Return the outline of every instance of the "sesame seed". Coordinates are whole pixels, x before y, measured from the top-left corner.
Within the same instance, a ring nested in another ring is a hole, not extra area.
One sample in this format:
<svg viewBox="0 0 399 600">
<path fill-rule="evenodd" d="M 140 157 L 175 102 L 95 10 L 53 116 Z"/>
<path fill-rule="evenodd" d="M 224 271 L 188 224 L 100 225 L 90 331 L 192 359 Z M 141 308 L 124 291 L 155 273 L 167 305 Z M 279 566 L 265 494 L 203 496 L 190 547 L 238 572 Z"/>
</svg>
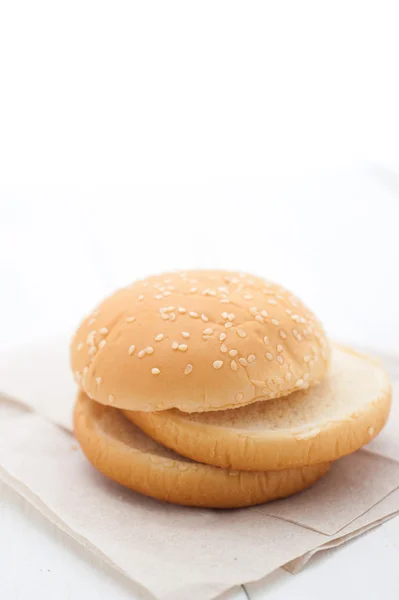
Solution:
<svg viewBox="0 0 399 600">
<path fill-rule="evenodd" d="M 295 386 L 297 387 L 301 387 L 304 383 L 304 380 L 300 378 L 301 379 L 299 379 L 295 382 Z"/>
<path fill-rule="evenodd" d="M 186 309 L 182 307 L 178 307 L 178 311 L 181 315 L 182 314 L 186 313 Z"/>
<path fill-rule="evenodd" d="M 163 294 L 157 294 L 153 297 L 156 299 L 163 299 L 164 295 L 163 297 Z"/>
<path fill-rule="evenodd" d="M 268 361 L 269 360 L 270 361 L 274 359 L 272 358 L 274 358 L 272 353 L 268 352 L 265 355 Z"/>
<path fill-rule="evenodd" d="M 268 304 L 273 305 L 277 305 L 277 301 L 274 299 L 269 299 L 267 300 Z"/>
<path fill-rule="evenodd" d="M 251 307 L 249 310 L 249 312 L 253 315 L 257 314 L 258 310 L 257 307 Z"/>
<path fill-rule="evenodd" d="M 279 355 L 276 357 L 276 361 L 281 365 L 285 364 L 284 363 L 284 360 L 282 356 L 280 355 Z"/>
<path fill-rule="evenodd" d="M 247 367 L 248 365 L 248 363 L 246 359 L 242 357 L 240 359 L 239 357 L 239 362 L 242 366 Z"/>
<path fill-rule="evenodd" d="M 285 378 L 286 381 L 289 382 L 291 381 L 292 377 L 291 373 L 286 373 L 284 378 Z"/>
<path fill-rule="evenodd" d="M 154 352 L 154 349 L 150 346 L 145 349 L 146 354 L 150 355 L 151 354 Z"/>
<path fill-rule="evenodd" d="M 93 318 L 90 318 L 88 322 L 88 325 L 92 325 L 95 321 L 97 319 Z"/>
<path fill-rule="evenodd" d="M 186 339 L 190 338 L 190 333 L 188 332 L 181 332 L 182 337 L 186 338 Z"/>
<path fill-rule="evenodd" d="M 104 339 L 99 342 L 99 347 L 100 349 L 104 347 L 106 344 L 106 339 L 105 341 Z"/>
<path fill-rule="evenodd" d="M 286 314 L 291 315 L 293 314 L 292 310 L 288 309 L 286 309 Z"/>
<path fill-rule="evenodd" d="M 371 436 L 369 437 L 373 436 L 374 432 L 374 428 L 372 427 L 371 426 L 368 430 L 368 434 Z"/>
<path fill-rule="evenodd" d="M 144 298 L 144 294 L 143 296 L 142 294 L 138 296 L 138 301 L 142 301 Z"/>
<path fill-rule="evenodd" d="M 131 317 L 126 318 L 126 322 L 129 323 L 131 323 L 135 321 L 137 319 L 133 316 L 129 316 Z"/>
<path fill-rule="evenodd" d="M 261 315 L 256 315 L 255 318 L 255 320 L 261 323 L 264 323 L 264 321 L 263 317 L 259 316 Z"/>
<path fill-rule="evenodd" d="M 162 313 L 170 313 L 175 310 L 175 307 L 173 306 L 169 306 L 165 307 L 162 307 L 158 310 Z"/>
<path fill-rule="evenodd" d="M 199 316 L 199 314 L 195 312 L 191 311 L 188 313 L 190 317 L 194 318 L 198 318 Z"/>
<path fill-rule="evenodd" d="M 141 350 L 141 352 L 140 350 L 137 356 L 139 357 L 137 358 L 143 358 L 145 356 L 146 352 L 145 350 Z"/>
<path fill-rule="evenodd" d="M 134 353 L 135 349 L 135 345 L 131 345 L 129 348 L 129 355 L 132 355 Z"/>
<path fill-rule="evenodd" d="M 91 346 L 88 352 L 89 355 L 94 355 L 97 351 L 97 350 L 96 346 Z"/>
<path fill-rule="evenodd" d="M 261 310 L 261 314 L 263 317 L 267 317 L 268 316 L 268 312 L 264 309 Z"/>
<path fill-rule="evenodd" d="M 265 345 L 269 345 L 270 341 L 268 336 L 264 336 L 263 340 L 265 344 Z"/>
<path fill-rule="evenodd" d="M 97 317 L 100 313 L 100 310 L 96 310 L 94 311 L 93 311 L 91 316 L 93 317 Z"/>
<path fill-rule="evenodd" d="M 226 345 L 224 344 L 222 344 L 220 348 L 221 352 L 226 353 L 228 349 Z"/>
<path fill-rule="evenodd" d="M 163 313 L 160 315 L 163 320 L 169 320 L 169 314 L 165 313 Z"/>
<path fill-rule="evenodd" d="M 154 340 L 158 342 L 158 341 L 162 341 L 164 337 L 164 334 L 161 333 L 157 335 L 154 338 Z"/>
<path fill-rule="evenodd" d="M 284 349 L 282 345 L 278 344 L 280 345 L 277 345 L 277 352 L 281 353 L 281 351 L 282 353 Z"/>
<path fill-rule="evenodd" d="M 187 375 L 191 373 L 193 369 L 193 368 L 192 364 L 188 364 L 188 366 L 187 364 L 184 370 L 184 374 Z"/>
<path fill-rule="evenodd" d="M 219 337 L 220 341 L 224 341 L 227 337 L 227 334 L 223 332 L 224 333 L 221 333 Z"/>
<path fill-rule="evenodd" d="M 214 330 L 211 328 L 207 328 L 203 330 L 203 334 L 206 335 L 212 335 Z"/>
<path fill-rule="evenodd" d="M 233 321 L 235 317 L 236 316 L 232 313 L 231 312 L 228 316 L 228 320 L 231 321 Z"/>
<path fill-rule="evenodd" d="M 96 377 L 96 382 L 99 386 L 100 385 L 102 380 L 101 377 Z"/>
<path fill-rule="evenodd" d="M 279 324 L 279 321 L 278 320 L 273 318 L 272 320 L 271 318 L 271 323 L 276 326 L 280 325 Z"/>
<path fill-rule="evenodd" d="M 172 344 L 172 349 L 176 350 L 177 349 L 179 345 L 177 341 L 174 341 Z"/>
<path fill-rule="evenodd" d="M 286 339 L 287 337 L 287 335 L 285 331 L 281 329 L 279 332 L 279 334 L 282 339 Z"/>
<path fill-rule="evenodd" d="M 220 369 L 223 365 L 223 361 L 219 360 L 217 360 L 213 362 L 213 367 L 216 369 Z"/>
<path fill-rule="evenodd" d="M 83 369 L 83 376 L 85 377 L 88 371 L 88 367 L 86 365 Z"/>
<path fill-rule="evenodd" d="M 190 294 L 191 293 L 195 293 L 197 290 L 197 288 L 195 287 L 193 287 L 189 289 Z"/>
<path fill-rule="evenodd" d="M 237 329 L 237 335 L 242 338 L 243 338 L 247 337 L 247 333 L 243 330 L 241 329 Z"/>
<path fill-rule="evenodd" d="M 226 312 L 222 312 L 222 315 L 221 313 L 222 318 L 226 320 L 227 319 L 228 319 L 229 314 Z"/>
<path fill-rule="evenodd" d="M 209 320 L 209 319 L 205 314 L 201 314 L 201 318 L 203 322 L 208 322 Z"/>
<path fill-rule="evenodd" d="M 308 355 L 304 355 L 303 358 L 304 362 L 307 363 L 311 360 L 311 355 L 307 354 Z"/>
<path fill-rule="evenodd" d="M 151 373 L 155 375 L 161 374 L 160 373 L 160 369 L 155 367 L 151 369 Z"/>
<path fill-rule="evenodd" d="M 81 342 L 77 344 L 77 350 L 79 351 L 84 347 L 84 343 L 82 342 Z"/>
<path fill-rule="evenodd" d="M 171 294 L 171 292 L 169 291 L 164 291 L 164 296 L 170 296 Z"/>
<path fill-rule="evenodd" d="M 246 300 L 250 300 L 253 299 L 253 296 L 249 294 L 246 294 L 242 297 Z"/>
<path fill-rule="evenodd" d="M 179 350 L 182 351 L 186 351 L 188 347 L 186 344 L 180 344 L 178 347 Z"/>
<path fill-rule="evenodd" d="M 235 398 L 238 402 L 242 401 L 244 397 L 242 393 L 238 393 Z"/>
<path fill-rule="evenodd" d="M 114 395 L 110 394 L 109 396 L 108 394 L 108 400 L 110 404 L 113 404 L 115 400 L 115 399 Z"/>
<path fill-rule="evenodd" d="M 170 318 L 171 321 L 175 321 L 176 319 L 176 314 L 173 312 L 172 312 L 169 314 Z"/>
<path fill-rule="evenodd" d="M 309 363 L 309 367 L 312 368 L 313 368 L 313 365 L 314 367 L 316 361 L 315 360 L 311 360 Z"/>
<path fill-rule="evenodd" d="M 220 303 L 229 303 L 229 299 L 225 298 L 221 298 L 220 301 Z"/>
<path fill-rule="evenodd" d="M 256 361 L 256 356 L 253 354 L 252 354 L 247 357 L 247 359 L 248 363 L 252 363 Z"/>
<path fill-rule="evenodd" d="M 228 328 L 232 327 L 232 323 L 229 321 L 227 321 L 224 326 L 226 327 L 224 328 Z"/>
<path fill-rule="evenodd" d="M 104 327 L 100 329 L 99 332 L 99 333 L 103 335 L 107 335 L 109 331 L 108 328 Z"/>
<path fill-rule="evenodd" d="M 230 364 L 230 366 L 233 371 L 237 371 L 238 370 L 238 366 L 235 360 L 232 360 Z"/>
<path fill-rule="evenodd" d="M 229 356 L 232 357 L 236 356 L 238 354 L 238 350 L 234 349 L 233 349 L 229 351 Z"/>
</svg>

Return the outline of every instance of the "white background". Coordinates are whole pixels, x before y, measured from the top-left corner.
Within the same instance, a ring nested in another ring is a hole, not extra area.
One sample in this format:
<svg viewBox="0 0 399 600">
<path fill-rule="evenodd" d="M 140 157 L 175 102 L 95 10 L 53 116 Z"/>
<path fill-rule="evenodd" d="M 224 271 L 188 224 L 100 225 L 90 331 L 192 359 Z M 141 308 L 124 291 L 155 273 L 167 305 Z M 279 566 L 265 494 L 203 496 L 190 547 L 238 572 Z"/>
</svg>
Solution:
<svg viewBox="0 0 399 600">
<path fill-rule="evenodd" d="M 213 2 L 53 1 L 26 2 L 5 0 L 0 5 L 0 272 L 1 348 L 74 329 L 82 314 L 113 288 L 142 275 L 171 268 L 224 267 L 251 271 L 279 281 L 299 294 L 321 316 L 331 337 L 398 354 L 399 166 L 398 6 L 396 2 Z M 0 490 L 0 565 L 6 600 L 32 597 L 119 598 L 131 597 L 131 589 L 102 566 L 94 563 L 3 486 Z M 281 573 L 264 586 L 246 586 L 252 599 L 320 596 L 350 598 L 355 589 L 367 600 L 380 595 L 389 600 L 398 598 L 397 551 L 399 540 L 397 525 L 390 524 L 334 553 L 294 578 Z M 346 569 L 352 573 L 351 580 L 341 575 Z"/>
</svg>

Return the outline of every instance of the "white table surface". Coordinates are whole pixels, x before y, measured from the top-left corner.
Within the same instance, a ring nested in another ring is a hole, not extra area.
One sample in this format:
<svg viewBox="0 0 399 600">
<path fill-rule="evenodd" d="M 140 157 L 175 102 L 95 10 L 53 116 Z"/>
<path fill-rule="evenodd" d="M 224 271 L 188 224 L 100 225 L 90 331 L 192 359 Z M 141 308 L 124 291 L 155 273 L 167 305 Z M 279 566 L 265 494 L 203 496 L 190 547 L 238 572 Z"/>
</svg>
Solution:
<svg viewBox="0 0 399 600">
<path fill-rule="evenodd" d="M 293 182 L 214 183 L 207 186 L 170 188 L 76 189 L 70 188 L 0 189 L 2 220 L 0 224 L 0 278 L 3 284 L 0 300 L 0 313 L 6 316 L 1 325 L 0 348 L 50 336 L 74 327 L 81 315 L 113 287 L 142 275 L 174 267 L 223 265 L 261 273 L 290 286 L 317 311 L 334 337 L 395 353 L 399 336 L 397 273 L 399 254 L 396 231 L 399 220 L 399 179 L 395 173 L 364 169 L 309 182 L 297 179 Z M 140 597 L 131 582 L 91 556 L 28 505 L 14 492 L 0 483 L 0 597 L 5 600 L 54 600 L 135 599 Z M 314 558 L 300 574 L 293 576 L 280 569 L 261 582 L 249 584 L 226 595 L 224 600 L 261 600 L 361 598 L 365 600 L 399 600 L 399 521 L 398 517 L 347 545 Z M 231 215 L 238 242 L 224 243 L 225 226 L 214 229 L 213 222 L 224 223 L 227 215 Z M 198 216 L 188 224 L 184 216 L 187 205 Z M 233 217 L 237 201 L 242 209 Z"/>
</svg>

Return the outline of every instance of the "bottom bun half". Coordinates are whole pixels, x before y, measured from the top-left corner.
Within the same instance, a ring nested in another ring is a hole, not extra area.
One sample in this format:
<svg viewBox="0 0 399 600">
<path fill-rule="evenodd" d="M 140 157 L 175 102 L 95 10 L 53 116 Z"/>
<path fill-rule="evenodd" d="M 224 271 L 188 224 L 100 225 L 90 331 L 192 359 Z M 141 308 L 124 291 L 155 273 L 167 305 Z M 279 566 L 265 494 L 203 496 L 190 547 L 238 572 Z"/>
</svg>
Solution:
<svg viewBox="0 0 399 600">
<path fill-rule="evenodd" d="M 97 470 L 122 485 L 156 499 L 182 505 L 215 508 L 236 508 L 254 505 L 286 497 L 308 488 L 328 471 L 329 463 L 299 468 L 268 472 L 262 471 L 246 472 L 229 470 L 194 462 L 171 451 L 147 436 L 133 424 L 117 409 L 101 405 L 91 400 L 81 392 L 77 399 L 74 414 L 74 428 L 76 437 L 88 459 Z"/>
</svg>

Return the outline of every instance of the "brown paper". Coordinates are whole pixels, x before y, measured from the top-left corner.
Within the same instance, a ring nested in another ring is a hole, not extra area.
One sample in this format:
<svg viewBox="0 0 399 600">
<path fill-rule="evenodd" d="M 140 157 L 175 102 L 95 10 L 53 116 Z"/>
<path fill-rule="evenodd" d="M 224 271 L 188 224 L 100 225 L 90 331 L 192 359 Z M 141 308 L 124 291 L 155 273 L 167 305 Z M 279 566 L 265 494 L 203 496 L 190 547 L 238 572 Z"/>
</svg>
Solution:
<svg viewBox="0 0 399 600">
<path fill-rule="evenodd" d="M 152 595 L 163 600 L 202 600 L 214 597 L 233 586 L 262 578 L 275 569 L 287 563 L 292 572 L 303 566 L 314 552 L 341 543 L 373 526 L 399 510 L 399 475 L 399 466 L 394 437 L 389 427 L 381 437 L 381 441 L 335 464 L 331 473 L 310 490 L 293 498 L 260 507 L 230 511 L 214 511 L 173 506 L 140 496 L 105 479 L 93 469 L 82 455 L 68 430 L 75 389 L 69 373 L 67 358 L 67 339 L 54 343 L 15 351 L 0 359 L 0 391 L 30 406 L 34 412 L 4 398 L 0 400 L 0 476 L 50 519 L 90 550 L 124 573 Z"/>
</svg>

